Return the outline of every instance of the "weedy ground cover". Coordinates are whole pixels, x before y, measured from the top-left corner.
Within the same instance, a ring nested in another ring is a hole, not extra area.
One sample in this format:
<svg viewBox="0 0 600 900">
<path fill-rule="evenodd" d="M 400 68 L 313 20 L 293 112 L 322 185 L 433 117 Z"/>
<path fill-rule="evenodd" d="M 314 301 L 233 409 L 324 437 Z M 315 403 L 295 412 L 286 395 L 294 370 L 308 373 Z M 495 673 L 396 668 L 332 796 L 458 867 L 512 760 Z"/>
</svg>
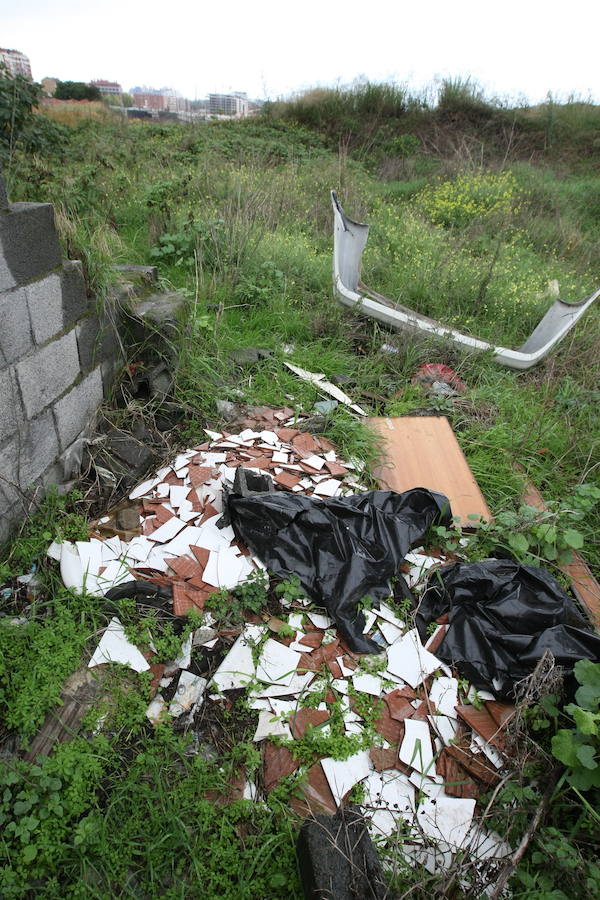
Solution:
<svg viewBox="0 0 600 900">
<path fill-rule="evenodd" d="M 318 93 L 267 108 L 262 119 L 189 125 L 101 120 L 36 131 L 25 113 L 3 152 L 11 199 L 54 202 L 66 255 L 82 259 L 89 288 L 100 304 L 110 304 L 114 262 L 157 264 L 163 286 L 178 288 L 189 300 L 177 371 L 177 398 L 186 415 L 181 443 L 197 438 L 207 419 L 218 423 L 217 399 L 311 409 L 319 393 L 285 369 L 284 361 L 343 379 L 343 389 L 378 414 L 399 415 L 425 409 L 447 415 L 496 519 L 472 541 L 473 559 L 497 550 L 553 568 L 570 549 L 581 549 L 598 573 L 600 562 L 596 504 L 600 482 L 599 364 L 600 308 L 594 308 L 541 367 L 522 374 L 502 369 L 486 357 L 387 331 L 338 307 L 331 298 L 331 218 L 328 190 L 336 188 L 349 215 L 372 225 L 364 261 L 364 281 L 395 300 L 484 338 L 515 345 L 523 341 L 551 302 L 548 283 L 557 279 L 563 299 L 580 299 L 597 287 L 600 213 L 600 111 L 588 104 L 574 103 L 516 111 L 488 101 L 467 82 L 446 83 L 436 103 L 378 86 Z M 246 729 L 212 761 L 188 754 L 182 740 L 163 728 L 151 733 L 143 718 L 147 686 L 137 677 L 125 688 L 115 679 L 112 725 L 94 737 L 69 743 L 38 767 L 16 762 L 3 777 L 0 884 L 6 896 L 237 897 L 300 896 L 293 854 L 295 822 L 289 819 L 285 789 L 264 807 L 244 801 L 221 805 L 202 799 L 207 792 L 222 791 L 229 773 L 244 763 L 249 773 L 258 762 Z M 500 822 L 517 844 L 537 805 L 540 780 L 549 766 L 561 766 L 545 823 L 519 866 L 514 896 L 558 899 L 596 891 L 600 877 L 592 856 L 599 825 L 592 812 L 599 788 L 576 777 L 597 767 L 597 698 L 595 672 L 585 670 L 577 709 L 541 702 L 530 716 L 530 762 L 503 787 Z M 1 714 L 7 730 L 29 741 L 106 618 L 99 603 L 69 596 L 39 561 L 51 536 L 78 537 L 84 524 L 80 500 L 50 500 L 3 556 L 2 580 L 24 572 L 37 560 L 45 580 L 42 598 L 25 625 L 0 627 Z M 323 430 L 346 454 L 372 462 L 377 448 L 357 419 L 340 407 L 327 415 Z M 452 365 L 469 388 L 459 399 L 428 398 L 410 379 L 423 361 Z M 521 506 L 524 478 L 535 482 L 551 508 L 544 518 Z M 417 896 L 443 890 L 403 866 L 398 883 Z M 256 346 L 272 351 L 269 357 L 239 367 L 230 352 Z M 228 724 L 246 720 L 238 709 Z M 12 101 L 0 91 L 0 108 Z"/>
</svg>

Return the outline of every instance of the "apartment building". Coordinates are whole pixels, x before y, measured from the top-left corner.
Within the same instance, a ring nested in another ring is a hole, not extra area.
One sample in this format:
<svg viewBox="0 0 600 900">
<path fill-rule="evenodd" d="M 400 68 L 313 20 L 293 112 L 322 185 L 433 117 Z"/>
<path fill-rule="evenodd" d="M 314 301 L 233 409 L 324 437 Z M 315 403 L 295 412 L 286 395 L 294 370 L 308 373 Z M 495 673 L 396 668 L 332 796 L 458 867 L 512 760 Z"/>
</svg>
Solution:
<svg viewBox="0 0 600 900">
<path fill-rule="evenodd" d="M 28 79 L 32 79 L 31 67 L 29 58 L 23 53 L 17 50 L 11 49 L 0 48 L 0 64 L 4 65 L 11 76 L 20 75 Z"/>
<path fill-rule="evenodd" d="M 212 115 L 224 115 L 236 117 L 244 117 L 248 115 L 249 105 L 247 94 L 243 92 L 235 92 L 231 94 L 209 94 L 209 113 Z"/>
<path fill-rule="evenodd" d="M 122 86 L 118 83 L 99 79 L 90 81 L 91 86 L 97 87 L 101 94 L 106 95 L 119 95 L 123 93 Z"/>
</svg>

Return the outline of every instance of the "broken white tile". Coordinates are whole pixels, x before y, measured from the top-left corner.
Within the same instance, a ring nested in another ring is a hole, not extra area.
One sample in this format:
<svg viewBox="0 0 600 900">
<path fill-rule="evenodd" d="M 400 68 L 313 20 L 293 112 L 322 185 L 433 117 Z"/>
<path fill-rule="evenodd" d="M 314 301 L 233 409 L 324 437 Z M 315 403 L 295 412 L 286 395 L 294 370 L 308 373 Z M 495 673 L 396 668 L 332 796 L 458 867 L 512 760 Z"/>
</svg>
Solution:
<svg viewBox="0 0 600 900">
<path fill-rule="evenodd" d="M 363 634 L 367 634 L 371 629 L 373 625 L 377 618 L 376 613 L 372 610 L 363 610 L 363 614 L 365 618 L 365 625 L 363 629 Z"/>
<path fill-rule="evenodd" d="M 418 791 L 428 797 L 433 798 L 449 796 L 445 793 L 443 777 L 436 775 L 436 780 L 415 771 L 408 777 L 410 781 Z"/>
<path fill-rule="evenodd" d="M 127 556 L 137 561 L 146 561 L 154 546 L 152 542 L 145 536 L 139 536 L 132 539 L 127 546 Z"/>
<path fill-rule="evenodd" d="M 198 705 L 201 700 L 208 682 L 205 678 L 195 675 L 189 671 L 183 670 L 180 676 L 175 694 L 169 706 L 169 715 L 176 718 L 185 712 L 189 712 Z"/>
<path fill-rule="evenodd" d="M 223 438 L 223 434 L 219 432 L 212 431 L 208 429 L 204 429 L 205 434 L 212 440 L 210 441 L 217 441 L 222 439 Z"/>
<path fill-rule="evenodd" d="M 309 672 L 302 674 L 295 672 L 289 684 L 271 684 L 267 686 L 253 690 L 250 695 L 253 698 L 268 698 L 290 696 L 299 696 L 306 690 L 311 691 L 312 687 L 311 683 L 314 679 L 314 672 Z"/>
<path fill-rule="evenodd" d="M 380 619 L 378 622 L 378 627 L 388 644 L 392 644 L 397 640 L 402 637 L 403 632 L 403 628 L 395 625 L 387 621 Z"/>
<path fill-rule="evenodd" d="M 269 638 L 263 646 L 256 673 L 258 679 L 263 682 L 281 685 L 289 685 L 294 675 L 300 660 L 300 654 L 275 640 Z"/>
<path fill-rule="evenodd" d="M 420 641 L 417 629 L 412 629 L 388 648 L 388 671 L 400 677 L 415 689 L 425 678 L 441 666 L 440 661 L 432 654 L 423 647 Z"/>
<path fill-rule="evenodd" d="M 202 580 L 207 584 L 211 585 L 218 588 L 219 587 L 218 566 L 218 551 L 210 550 L 209 557 L 202 576 Z"/>
<path fill-rule="evenodd" d="M 483 737 L 474 731 L 472 731 L 473 739 L 472 743 L 478 750 L 483 752 L 489 761 L 497 768 L 502 768 L 504 761 L 501 753 L 487 742 Z"/>
<path fill-rule="evenodd" d="M 156 476 L 143 482 L 133 489 L 129 496 L 129 500 L 135 500 L 145 496 L 149 495 L 153 488 L 160 482 L 160 478 Z"/>
<path fill-rule="evenodd" d="M 245 783 L 243 795 L 243 799 L 247 800 L 256 801 L 258 800 L 258 790 L 256 785 L 252 780 L 247 780 Z"/>
<path fill-rule="evenodd" d="M 287 738 L 291 740 L 292 736 L 288 723 L 283 722 L 271 711 L 263 711 L 259 711 L 259 718 L 257 727 L 253 738 L 253 742 L 258 742 L 268 737 L 274 736 Z"/>
<path fill-rule="evenodd" d="M 104 594 L 113 587 L 131 581 L 135 580 L 134 576 L 130 573 L 129 567 L 120 560 L 114 560 L 109 562 L 104 571 L 101 575 L 96 576 L 98 587 Z"/>
<path fill-rule="evenodd" d="M 183 641 L 179 655 L 173 660 L 167 663 L 164 672 L 165 675 L 170 675 L 179 669 L 187 670 L 191 663 L 191 656 L 193 639 L 193 635 L 191 634 Z"/>
<path fill-rule="evenodd" d="M 304 617 L 302 613 L 293 612 L 288 615 L 288 625 L 297 631 L 301 631 L 303 627 Z"/>
<path fill-rule="evenodd" d="M 446 625 L 438 625 L 435 630 L 428 638 L 424 646 L 428 650 L 430 647 L 437 638 L 441 630 L 446 631 Z"/>
<path fill-rule="evenodd" d="M 165 711 L 166 706 L 166 702 L 161 694 L 157 694 L 149 704 L 146 711 L 146 717 L 154 724 L 158 723 L 161 719 Z"/>
<path fill-rule="evenodd" d="M 167 483 L 159 483 L 156 489 L 156 494 L 157 498 L 162 499 L 166 498 L 170 496 L 171 485 Z"/>
<path fill-rule="evenodd" d="M 326 629 L 333 624 L 332 619 L 328 616 L 323 614 L 312 612 L 308 612 L 307 615 L 310 620 L 315 627 L 319 629 Z"/>
<path fill-rule="evenodd" d="M 399 757 L 401 761 L 417 770 L 423 774 L 428 774 L 434 771 L 434 760 L 428 723 L 423 721 L 408 719 L 404 719 L 405 733 L 399 752 Z"/>
<path fill-rule="evenodd" d="M 191 489 L 190 486 L 185 486 L 173 485 L 170 487 L 169 498 L 171 506 L 175 509 L 179 508 L 187 499 Z"/>
<path fill-rule="evenodd" d="M 379 607 L 379 609 L 373 609 L 376 616 L 392 624 L 401 629 L 405 628 L 405 622 L 397 616 L 393 610 L 386 604 L 382 602 Z"/>
<path fill-rule="evenodd" d="M 343 677 L 348 677 L 354 674 L 354 670 L 346 666 L 343 661 L 343 657 L 336 657 L 336 661 L 340 668 Z"/>
<path fill-rule="evenodd" d="M 50 558 L 56 561 L 60 561 L 62 550 L 62 544 L 55 541 L 53 541 L 48 548 L 45 554 Z"/>
<path fill-rule="evenodd" d="M 289 363 L 285 363 L 286 367 L 299 377 L 304 380 L 315 385 L 317 389 L 328 394 L 354 411 L 363 416 L 367 415 L 365 411 L 359 406 L 353 403 L 352 399 L 337 386 L 326 380 L 326 376 L 322 373 L 313 373 L 296 366 Z"/>
<path fill-rule="evenodd" d="M 323 454 L 324 459 L 329 462 L 334 462 L 338 459 L 337 458 L 335 450 L 330 450 Z"/>
<path fill-rule="evenodd" d="M 282 464 L 287 464 L 289 459 L 288 453 L 281 451 L 274 451 L 272 455 L 272 462 Z"/>
<path fill-rule="evenodd" d="M 135 671 L 147 671 L 150 667 L 148 663 L 138 648 L 127 639 L 122 623 L 117 617 L 113 617 L 107 627 L 88 664 L 88 668 L 94 667 L 101 664 L 111 662 L 117 662 L 127 666 Z"/>
<path fill-rule="evenodd" d="M 242 633 L 237 639 L 227 655 L 223 660 L 214 675 L 212 681 L 216 687 L 223 691 L 244 687 L 252 681 L 255 675 L 255 665 L 253 660 L 252 649 L 264 634 L 266 630 L 265 626 L 247 625 Z"/>
<path fill-rule="evenodd" d="M 472 826 L 463 844 L 463 846 L 470 856 L 478 860 L 491 859 L 503 859 L 512 854 L 512 849 L 508 843 L 499 836 L 496 832 L 488 830 L 480 823 L 475 823 Z"/>
<path fill-rule="evenodd" d="M 455 738 L 458 730 L 458 723 L 456 719 L 443 715 L 429 715 L 428 719 L 435 732 L 439 735 L 442 741 L 446 746 L 450 745 Z"/>
<path fill-rule="evenodd" d="M 352 678 L 354 688 L 358 691 L 370 694 L 377 697 L 381 696 L 382 686 L 382 680 L 381 678 L 368 673 L 358 673 L 354 672 Z"/>
<path fill-rule="evenodd" d="M 237 548 L 230 546 L 222 546 L 217 553 L 217 568 L 218 586 L 227 589 L 232 589 L 236 587 L 242 579 L 243 573 L 247 573 L 244 558 L 237 555 Z"/>
<path fill-rule="evenodd" d="M 278 436 L 275 432 L 268 430 L 263 430 L 259 435 L 262 441 L 271 446 L 281 443 Z"/>
<path fill-rule="evenodd" d="M 83 574 L 85 576 L 89 574 L 96 575 L 103 561 L 102 554 L 102 542 L 93 539 L 89 541 L 77 541 L 76 546 L 80 557 Z"/>
<path fill-rule="evenodd" d="M 482 689 L 477 689 L 474 685 L 470 685 L 468 690 L 467 697 L 468 703 L 475 704 L 481 701 L 492 700 L 492 701 L 496 700 L 495 695 Z"/>
<path fill-rule="evenodd" d="M 154 542 L 166 542 L 171 540 L 187 525 L 184 521 L 175 516 L 173 516 L 152 533 L 148 538 Z"/>
<path fill-rule="evenodd" d="M 331 683 L 331 687 L 339 693 L 345 695 L 349 695 L 349 689 L 348 682 L 344 679 L 333 679 Z"/>
<path fill-rule="evenodd" d="M 455 677 L 439 676 L 434 680 L 429 692 L 429 698 L 431 702 L 435 704 L 436 711 L 441 714 L 455 718 L 457 718 L 456 710 L 456 706 L 458 702 L 458 682 Z"/>
<path fill-rule="evenodd" d="M 336 804 L 339 806 L 343 798 L 350 789 L 369 775 L 372 769 L 368 751 L 363 750 L 345 760 L 335 760 L 331 758 L 322 758 L 321 763 Z"/>
<path fill-rule="evenodd" d="M 352 720 L 348 720 L 344 719 L 344 726 L 346 734 L 352 734 L 359 735 L 363 733 L 364 727 L 361 723 Z"/>
<path fill-rule="evenodd" d="M 317 455 L 313 455 L 303 459 L 303 463 L 313 469 L 319 471 L 323 468 L 325 464 L 325 460 L 321 457 Z"/>
<path fill-rule="evenodd" d="M 314 493 L 317 495 L 327 497 L 333 497 L 339 494 L 340 490 L 340 482 L 335 479 L 328 479 L 321 482 L 315 487 Z"/>
<path fill-rule="evenodd" d="M 437 842 L 441 841 L 453 849 L 459 849 L 463 844 L 470 829 L 476 802 L 474 799 L 462 799 L 450 797 L 441 797 L 437 798 L 426 798 L 419 806 L 417 812 L 417 821 L 424 834 Z"/>
<path fill-rule="evenodd" d="M 260 697 L 256 697 L 247 701 L 249 708 L 256 710 L 263 710 L 272 711 L 269 699 Z"/>
</svg>

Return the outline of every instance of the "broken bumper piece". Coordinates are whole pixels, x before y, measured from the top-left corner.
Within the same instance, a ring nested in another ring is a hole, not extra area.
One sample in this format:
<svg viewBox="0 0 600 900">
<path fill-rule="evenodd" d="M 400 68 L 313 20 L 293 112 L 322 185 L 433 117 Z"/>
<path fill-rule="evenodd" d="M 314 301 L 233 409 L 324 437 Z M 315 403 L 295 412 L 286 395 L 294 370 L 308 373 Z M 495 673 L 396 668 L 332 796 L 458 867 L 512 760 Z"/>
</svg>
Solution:
<svg viewBox="0 0 600 900">
<path fill-rule="evenodd" d="M 600 294 L 600 288 L 581 302 L 573 303 L 556 300 L 538 324 L 526 342 L 518 349 L 500 347 L 460 332 L 393 302 L 360 283 L 361 260 L 368 235 L 369 225 L 354 222 L 346 216 L 334 190 L 331 194 L 334 217 L 334 239 L 333 272 L 334 294 L 339 302 L 396 329 L 408 328 L 445 339 L 468 350 L 494 351 L 494 361 L 516 370 L 526 370 L 542 361 L 585 313 Z"/>
</svg>

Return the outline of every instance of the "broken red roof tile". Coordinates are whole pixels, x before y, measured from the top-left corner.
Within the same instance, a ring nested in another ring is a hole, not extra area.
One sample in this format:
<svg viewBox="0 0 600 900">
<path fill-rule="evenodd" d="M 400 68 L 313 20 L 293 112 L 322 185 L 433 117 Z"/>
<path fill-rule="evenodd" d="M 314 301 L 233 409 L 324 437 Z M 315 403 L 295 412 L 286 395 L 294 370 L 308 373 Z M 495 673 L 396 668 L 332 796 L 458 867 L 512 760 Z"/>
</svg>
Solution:
<svg viewBox="0 0 600 900">
<path fill-rule="evenodd" d="M 242 799 L 246 783 L 246 773 L 243 768 L 237 773 L 233 774 L 228 782 L 220 789 L 212 789 L 205 792 L 204 797 L 211 803 L 217 806 L 225 806 L 234 802 Z"/>
<path fill-rule="evenodd" d="M 163 479 L 163 483 L 168 484 L 171 486 L 185 486 L 185 480 L 176 476 L 175 472 L 171 472 Z"/>
<path fill-rule="evenodd" d="M 164 524 L 169 520 L 174 517 L 174 512 L 168 509 L 163 505 L 159 506 L 161 507 L 157 507 L 156 514 L 156 518 L 159 524 Z"/>
<path fill-rule="evenodd" d="M 169 568 L 178 575 L 180 579 L 185 580 L 192 577 L 198 573 L 198 562 L 186 555 L 182 555 L 173 559 L 168 559 L 167 562 Z"/>
<path fill-rule="evenodd" d="M 173 611 L 175 616 L 184 616 L 191 608 L 202 610 L 209 592 L 189 588 L 187 584 L 180 582 L 175 582 L 173 585 Z"/>
<path fill-rule="evenodd" d="M 291 442 L 300 432 L 296 429 L 289 427 L 282 427 L 275 430 L 280 440 L 287 443 Z"/>
<path fill-rule="evenodd" d="M 408 774 L 413 771 L 399 760 L 399 746 L 396 745 L 388 748 L 372 747 L 369 752 L 370 757 L 377 772 L 381 772 L 385 770 L 394 769 L 405 772 Z"/>
<path fill-rule="evenodd" d="M 337 679 L 342 677 L 342 671 L 339 665 L 336 660 L 327 660 L 327 666 L 333 678 Z"/>
<path fill-rule="evenodd" d="M 447 748 L 443 748 L 441 752 L 437 757 L 435 762 L 437 774 L 444 778 L 444 790 L 447 795 L 464 799 L 478 799 L 481 792 L 475 782 L 465 770 L 453 756 L 447 752 Z"/>
<path fill-rule="evenodd" d="M 348 473 L 348 469 L 336 462 L 331 462 L 326 460 L 325 465 L 331 475 L 335 477 L 338 476 L 342 476 Z"/>
<path fill-rule="evenodd" d="M 448 625 L 449 623 L 449 613 L 445 613 L 441 615 L 435 620 L 438 625 Z"/>
<path fill-rule="evenodd" d="M 313 436 L 303 432 L 295 436 L 292 441 L 292 445 L 297 452 L 301 455 L 305 454 L 307 455 L 311 455 L 320 450 L 320 448 Z"/>
<path fill-rule="evenodd" d="M 142 535 L 147 536 L 151 535 L 161 524 L 155 516 L 146 518 L 142 526 L 141 531 Z"/>
<path fill-rule="evenodd" d="M 164 671 L 166 667 L 164 663 L 151 663 L 149 672 L 150 671 L 152 675 L 152 680 L 150 686 L 151 696 L 154 696 L 159 686 L 160 681 L 163 676 Z"/>
<path fill-rule="evenodd" d="M 310 671 L 313 672 L 317 672 L 323 663 L 322 659 L 313 659 L 315 653 L 302 653 L 299 660 L 297 668 L 298 673 L 303 674 Z"/>
<path fill-rule="evenodd" d="M 202 524 L 209 519 L 219 514 L 217 509 L 210 503 L 206 503 L 204 507 L 204 512 L 200 520 L 200 524 Z"/>
<path fill-rule="evenodd" d="M 320 447 L 321 451 L 325 452 L 329 452 L 336 449 L 335 445 L 327 438 L 322 436 L 315 437 L 316 442 Z"/>
<path fill-rule="evenodd" d="M 504 744 L 504 739 L 496 722 L 486 708 L 479 709 L 469 704 L 457 704 L 456 711 L 459 717 L 463 719 L 466 723 L 486 741 L 501 750 Z"/>
<path fill-rule="evenodd" d="M 485 706 L 487 710 L 496 723 L 499 728 L 504 728 L 516 713 L 516 707 L 512 704 L 504 703 L 497 701 L 486 701 Z"/>
<path fill-rule="evenodd" d="M 400 722 L 406 718 L 410 718 L 415 711 L 414 708 L 406 697 L 400 696 L 398 691 L 393 691 L 383 697 L 388 709 L 391 718 Z"/>
<path fill-rule="evenodd" d="M 282 746 L 277 746 L 269 741 L 263 741 L 262 746 L 263 770 L 263 778 L 265 789 L 267 793 L 271 791 L 274 786 L 285 777 L 291 774 L 300 766 L 300 762 L 295 760 L 288 749 Z"/>
<path fill-rule="evenodd" d="M 499 778 L 498 772 L 492 765 L 477 759 L 470 750 L 457 745 L 452 744 L 445 748 L 449 755 L 453 758 L 471 775 L 477 780 L 481 781 L 488 785 L 492 785 L 498 782 Z"/>
<path fill-rule="evenodd" d="M 304 635 L 299 639 L 298 643 L 303 644 L 314 649 L 318 648 L 321 644 L 324 634 L 321 630 L 317 630 L 310 633 Z"/>
<path fill-rule="evenodd" d="M 188 476 L 193 487 L 199 487 L 214 477 L 213 472 L 213 468 L 209 466 L 191 465 L 190 464 Z"/>
<path fill-rule="evenodd" d="M 434 702 L 422 700 L 416 709 L 411 707 L 413 711 L 410 717 L 411 718 L 418 721 L 423 721 L 427 722 L 428 720 L 427 716 L 430 715 L 435 714 L 436 710 Z"/>
<path fill-rule="evenodd" d="M 274 463 L 273 463 L 271 458 L 263 454 L 259 457 L 253 459 L 250 465 L 254 468 L 265 469 L 270 469 L 274 467 Z"/>
<path fill-rule="evenodd" d="M 310 709 L 306 708 L 300 710 L 291 717 L 290 722 L 293 737 L 298 740 L 304 737 L 309 726 L 314 727 L 323 723 L 329 719 L 329 712 L 325 710 Z"/>
<path fill-rule="evenodd" d="M 208 562 L 210 554 L 209 550 L 205 548 L 193 545 L 189 547 L 193 554 L 203 570 L 206 566 Z"/>
<path fill-rule="evenodd" d="M 276 475 L 274 479 L 276 483 L 286 488 L 290 489 L 296 486 L 300 481 L 299 477 L 288 472 L 281 472 L 280 474 Z"/>
<path fill-rule="evenodd" d="M 321 813 L 335 814 L 337 806 L 320 762 L 318 762 L 308 770 L 306 783 L 302 789 L 303 798 L 292 797 L 290 803 L 297 814 L 305 818 Z"/>
<path fill-rule="evenodd" d="M 390 744 L 395 745 L 399 744 L 404 735 L 404 724 L 392 718 L 389 712 L 387 705 L 384 705 L 383 711 L 380 717 L 375 724 L 375 728 Z"/>
<path fill-rule="evenodd" d="M 445 637 L 447 628 L 446 626 L 442 626 L 434 635 L 431 640 L 427 642 L 426 649 L 431 653 L 435 655 Z"/>
</svg>

